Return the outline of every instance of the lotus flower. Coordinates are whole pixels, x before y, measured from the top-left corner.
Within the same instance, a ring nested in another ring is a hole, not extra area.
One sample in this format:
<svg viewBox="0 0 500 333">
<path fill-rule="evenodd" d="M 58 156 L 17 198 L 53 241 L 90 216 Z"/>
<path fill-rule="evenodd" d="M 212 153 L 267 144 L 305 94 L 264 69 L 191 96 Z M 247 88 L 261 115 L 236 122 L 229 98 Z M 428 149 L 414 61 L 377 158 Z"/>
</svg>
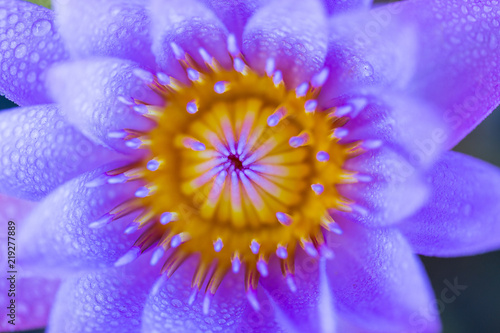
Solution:
<svg viewBox="0 0 500 333">
<path fill-rule="evenodd" d="M 2 330 L 47 326 L 47 332 L 438 332 L 440 323 L 429 282 L 416 254 L 447 257 L 476 254 L 500 248 L 500 173 L 497 167 L 450 150 L 499 104 L 499 2 L 411 0 L 372 8 L 371 1 L 295 0 L 150 0 L 60 0 L 53 3 L 54 11 L 19 0 L 0 0 L 0 88 L 3 94 L 21 107 L 0 113 L 2 219 L 16 222 L 18 283 L 16 326 L 2 320 Z"/>
</svg>

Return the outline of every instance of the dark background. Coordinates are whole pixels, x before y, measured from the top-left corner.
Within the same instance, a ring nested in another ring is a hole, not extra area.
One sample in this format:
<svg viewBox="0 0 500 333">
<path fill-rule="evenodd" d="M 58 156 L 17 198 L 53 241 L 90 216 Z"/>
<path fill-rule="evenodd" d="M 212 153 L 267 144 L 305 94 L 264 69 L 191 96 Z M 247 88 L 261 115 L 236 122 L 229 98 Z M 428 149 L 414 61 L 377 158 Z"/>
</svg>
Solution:
<svg viewBox="0 0 500 333">
<path fill-rule="evenodd" d="M 447 280 L 452 283 L 456 277 L 460 285 L 468 286 L 453 302 L 444 306 L 441 313 L 444 328 L 443 333 L 500 332 L 500 251 L 491 253 L 471 257 L 451 258 L 447 259 L 428 257 L 421 257 L 432 283 L 437 299 L 440 299 L 441 292 L 446 286 L 443 281 Z M 455 150 L 463 152 L 500 166 L 500 108 L 494 112 L 477 128 L 458 145 Z M 0 96 L 0 110 L 16 106 Z M 43 333 L 43 330 L 26 331 L 25 333 Z"/>
</svg>

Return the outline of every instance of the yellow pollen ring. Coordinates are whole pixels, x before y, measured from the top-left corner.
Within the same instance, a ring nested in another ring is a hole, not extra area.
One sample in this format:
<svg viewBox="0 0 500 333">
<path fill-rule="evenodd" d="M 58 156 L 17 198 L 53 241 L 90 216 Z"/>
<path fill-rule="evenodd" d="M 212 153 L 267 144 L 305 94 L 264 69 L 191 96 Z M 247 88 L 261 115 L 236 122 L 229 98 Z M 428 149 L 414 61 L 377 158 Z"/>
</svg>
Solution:
<svg viewBox="0 0 500 333">
<path fill-rule="evenodd" d="M 313 256 L 318 254 L 324 242 L 322 230 L 339 230 L 328 210 L 349 211 L 351 202 L 338 193 L 336 185 L 359 181 L 353 172 L 342 169 L 346 160 L 363 151 L 359 143 L 341 144 L 336 134 L 346 122 L 345 118 L 334 116 L 334 110 L 320 110 L 316 101 L 320 88 L 309 85 L 300 91 L 288 89 L 278 74 L 263 76 L 252 70 L 241 55 L 235 55 L 233 59 L 239 68 L 227 70 L 215 61 L 199 65 L 186 54 L 180 62 L 191 82 L 186 85 L 172 78 L 165 84 L 156 79 L 151 88 L 166 100 L 163 109 L 152 105 L 141 107 L 141 114 L 156 121 L 157 126 L 148 133 L 130 133 L 128 139 L 141 141 L 140 148 L 147 149 L 149 156 L 136 164 L 109 173 L 123 174 L 132 179 L 140 179 L 147 184 L 136 193 L 136 198 L 116 208 L 114 212 L 123 215 L 139 209 L 143 211 L 135 221 L 142 232 L 135 245 L 143 250 L 154 245 L 165 250 L 172 249 L 164 264 L 163 271 L 170 276 L 186 258 L 194 254 L 199 254 L 199 265 L 193 278 L 193 287 L 200 289 L 211 270 L 206 292 L 214 293 L 229 268 L 237 272 L 243 267 L 246 271 L 246 288 L 254 288 L 259 275 L 267 275 L 267 265 L 270 257 L 276 255 L 281 261 L 283 273 L 287 277 L 294 274 L 293 261 L 297 245 Z M 215 263 L 215 270 L 208 269 Z"/>
</svg>

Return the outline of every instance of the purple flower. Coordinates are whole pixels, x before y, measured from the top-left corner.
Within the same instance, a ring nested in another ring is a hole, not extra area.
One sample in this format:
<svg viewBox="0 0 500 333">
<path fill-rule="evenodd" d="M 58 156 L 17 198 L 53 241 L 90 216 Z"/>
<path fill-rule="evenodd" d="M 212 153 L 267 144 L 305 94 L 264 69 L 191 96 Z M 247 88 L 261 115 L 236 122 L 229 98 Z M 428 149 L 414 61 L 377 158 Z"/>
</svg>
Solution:
<svg viewBox="0 0 500 333">
<path fill-rule="evenodd" d="M 370 1 L 233 0 L 162 0 L 54 1 L 55 12 L 19 0 L 0 0 L 0 90 L 20 107 L 0 114 L 1 186 L 2 220 L 19 222 L 18 253 L 19 276 L 17 330 L 47 325 L 50 332 L 437 332 L 441 327 L 426 274 L 414 253 L 443 257 L 479 254 L 500 247 L 500 173 L 494 166 L 449 150 L 499 104 L 498 52 L 500 11 L 499 2 L 443 1 L 409 1 L 370 9 Z M 13 328 L 2 320 L 1 329 Z"/>
</svg>

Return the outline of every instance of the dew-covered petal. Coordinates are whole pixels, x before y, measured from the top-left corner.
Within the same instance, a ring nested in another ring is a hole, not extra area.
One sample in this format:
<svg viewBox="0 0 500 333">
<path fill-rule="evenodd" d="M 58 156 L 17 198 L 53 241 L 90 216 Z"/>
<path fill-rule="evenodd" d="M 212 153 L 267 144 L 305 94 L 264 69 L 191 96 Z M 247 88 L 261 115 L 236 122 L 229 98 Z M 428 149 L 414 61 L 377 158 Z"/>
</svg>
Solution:
<svg viewBox="0 0 500 333">
<path fill-rule="evenodd" d="M 419 209 L 426 201 L 428 194 L 428 190 L 419 169 L 412 166 L 408 161 L 394 151 L 384 146 L 375 150 L 369 151 L 346 162 L 344 167 L 348 170 L 356 171 L 361 175 L 369 178 L 355 183 L 338 185 L 339 192 L 345 197 L 353 201 L 353 213 L 347 214 L 349 219 L 370 227 L 381 226 L 393 224 L 409 216 Z"/>
<path fill-rule="evenodd" d="M 3 226 L 0 232 L 0 247 L 6 251 L 0 252 L 0 265 L 5 268 L 0 274 L 0 289 L 5 291 L 6 294 L 0 297 L 0 306 L 5 310 L 10 304 L 10 299 L 15 299 L 15 327 L 7 322 L 13 318 L 7 316 L 0 321 L 0 330 L 5 332 L 9 331 L 14 327 L 19 330 L 27 330 L 46 326 L 48 320 L 49 312 L 59 285 L 59 281 L 46 279 L 35 277 L 30 277 L 19 262 L 8 262 L 8 251 L 12 251 L 16 252 L 17 237 L 25 218 L 33 209 L 37 204 L 33 202 L 6 196 L 0 194 L 0 220 Z M 15 297 L 8 297 L 8 291 L 10 288 L 10 280 L 6 279 L 12 275 L 7 270 L 15 270 Z M 7 264 L 14 264 L 12 269 Z M 11 310 L 6 310 L 7 315 Z M 8 226 L 13 227 L 9 230 Z"/>
<path fill-rule="evenodd" d="M 19 105 L 31 105 L 51 102 L 52 100 L 46 91 L 44 84 L 47 69 L 51 64 L 64 60 L 68 57 L 61 39 L 54 26 L 54 13 L 50 10 L 25 1 L 3 0 L 0 3 L 0 93 Z"/>
<path fill-rule="evenodd" d="M 245 295 L 243 274 L 234 275 L 230 273 L 225 277 L 215 295 L 205 301 L 204 289 L 199 292 L 191 305 L 189 303 L 190 297 L 192 297 L 191 280 L 199 258 L 191 257 L 167 281 L 158 284 L 157 291 L 150 294 L 145 306 L 143 320 L 142 333 L 149 333 L 174 332 L 185 333 L 202 331 L 227 332 L 283 332 L 272 316 L 263 317 L 261 312 L 255 312 L 250 305 Z M 203 313 L 204 304 L 209 305 L 207 314 Z"/>
<path fill-rule="evenodd" d="M 194 0 L 152 0 L 150 6 L 152 21 L 152 28 L 153 50 L 159 67 L 166 72 L 177 76 L 181 76 L 182 72 L 178 63 L 172 47 L 172 42 L 186 52 L 202 65 L 203 59 L 199 52 L 200 48 L 204 48 L 208 53 L 224 65 L 227 66 L 231 64 L 226 45 L 228 31 L 224 25 L 211 10 L 210 10 L 201 2 Z"/>
<path fill-rule="evenodd" d="M 16 330 L 24 330 L 37 329 L 41 327 L 45 327 L 47 324 L 51 308 L 55 298 L 59 285 L 59 281 L 55 280 L 33 277 L 25 277 L 18 266 L 15 276 L 15 297 L 8 297 L 8 292 L 11 287 L 10 278 L 12 274 L 6 273 L 4 269 L 0 275 L 0 287 L 5 293 L 0 299 L 0 305 L 2 308 L 3 317 L 0 323 L 0 330 L 3 332 L 10 332 L 14 326 Z M 15 300 L 15 326 L 9 323 L 13 318 L 9 316 L 10 309 L 6 309 L 10 304 L 11 299 Z M 7 243 L 0 242 L 3 248 L 7 249 Z M 2 267 L 7 267 L 7 263 L 2 260 Z"/>
<path fill-rule="evenodd" d="M 411 165 L 418 167 L 431 165 L 445 149 L 444 144 L 449 135 L 449 130 L 443 121 L 437 114 L 436 108 L 420 100 L 407 96 L 403 96 L 395 92 L 387 92 L 380 94 L 369 93 L 364 96 L 356 96 L 332 100 L 333 104 L 338 105 L 336 112 L 350 111 L 346 116 L 349 121 L 342 127 L 349 132 L 342 138 L 343 142 L 355 142 L 359 140 L 367 141 L 380 140 L 383 147 L 389 147 L 407 159 Z"/>
<path fill-rule="evenodd" d="M 395 94 L 386 93 L 370 97 L 355 97 L 341 100 L 339 108 L 334 112 L 350 111 L 346 116 L 350 121 L 342 128 L 348 131 L 340 142 L 351 143 L 362 141 L 361 145 L 367 152 L 346 161 L 344 169 L 358 172 L 360 182 L 338 186 L 341 193 L 355 203 L 355 215 L 351 216 L 358 221 L 367 225 L 389 225 L 413 214 L 427 199 L 427 187 L 422 178 L 422 170 L 430 166 L 444 150 L 443 146 L 448 135 L 447 128 L 436 114 L 435 108 L 418 100 Z"/>
<path fill-rule="evenodd" d="M 242 279 L 237 279 L 234 275 L 226 276 L 219 289 L 211 301 L 208 314 L 203 314 L 204 293 L 200 291 L 193 304 L 189 306 L 189 300 L 192 292 L 191 281 L 197 262 L 197 258 L 190 258 L 175 272 L 173 276 L 159 286 L 156 293 L 152 292 L 147 299 L 144 311 L 142 333 L 179 332 L 186 332 L 208 331 L 235 332 L 242 322 L 245 309 L 249 307 L 245 296 Z"/>
<path fill-rule="evenodd" d="M 308 331 L 330 333 L 336 332 L 337 321 L 334 309 L 334 296 L 330 289 L 325 269 L 329 262 L 324 259 L 319 260 L 310 256 L 299 250 L 295 259 L 295 273 L 288 278 L 294 281 L 289 282 L 283 277 L 278 260 L 271 262 L 269 277 L 260 279 L 260 283 L 265 291 L 266 298 L 260 302 L 262 308 L 266 310 L 256 314 L 263 321 L 276 320 L 285 332 L 304 332 Z M 290 283 L 296 286 L 296 290 L 292 292 L 290 288 Z"/>
<path fill-rule="evenodd" d="M 94 56 L 108 56 L 132 60 L 146 67 L 155 68 L 154 58 L 151 51 L 150 29 L 150 20 L 143 0 L 109 0 L 105 1 L 93 0 L 83 1 L 54 1 L 54 7 L 57 14 L 57 22 L 66 46 L 74 59 L 83 58 Z"/>
<path fill-rule="evenodd" d="M 36 207 L 37 203 L 30 201 L 12 197 L 0 193 L 0 205 L 2 208 L 0 211 L 0 220 L 5 221 L 9 221 L 11 220 L 17 223 L 18 222 L 23 221 L 33 208 Z M 6 230 L 2 230 L 0 234 L 2 237 L 6 237 Z"/>
<path fill-rule="evenodd" d="M 357 321 L 349 321 L 344 317 L 338 317 L 337 327 L 337 331 L 339 332 L 360 333 L 387 333 L 386 329 L 387 328 L 383 327 L 372 326 L 368 328 L 367 329 L 366 324 L 364 326 L 357 323 Z"/>
<path fill-rule="evenodd" d="M 371 7 L 373 0 L 341 0 L 343 1 L 335 0 L 323 0 L 326 6 L 330 15 L 335 15 L 346 11 L 367 9 Z"/>
<path fill-rule="evenodd" d="M 92 142 L 66 121 L 59 113 L 59 108 L 55 105 L 39 105 L 8 110 L 0 113 L 0 149 L 2 153 L 0 165 L 0 192 L 31 200 L 39 200 L 59 185 L 80 174 L 115 160 L 124 158 L 124 156 Z"/>
<path fill-rule="evenodd" d="M 248 20 L 259 7 L 267 2 L 264 0 L 202 0 L 219 18 L 231 33 L 235 34 L 237 40 L 241 45 L 241 36 L 244 28 Z"/>
<path fill-rule="evenodd" d="M 140 115 L 133 110 L 133 106 L 121 101 L 123 97 L 128 98 L 132 97 L 140 101 L 156 104 L 161 103 L 160 97 L 153 93 L 146 83 L 132 73 L 139 66 L 129 61 L 112 58 L 94 58 L 66 63 L 56 66 L 49 72 L 48 83 L 49 88 L 56 101 L 60 103 L 63 114 L 67 120 L 96 142 L 121 150 L 130 151 L 125 145 L 123 140 L 110 137 L 108 133 L 129 129 L 140 131 L 148 131 L 154 126 L 153 122 Z"/>
<path fill-rule="evenodd" d="M 431 195 L 426 205 L 414 215 L 403 222 L 399 226 L 417 253 L 424 255 L 446 257 L 473 255 L 500 248 L 500 169 L 485 162 L 457 152 L 448 152 L 438 162 L 429 173 L 428 178 L 429 185 L 432 189 Z"/>
<path fill-rule="evenodd" d="M 127 235 L 123 233 L 126 227 L 137 214 L 131 214 L 97 229 L 90 228 L 89 224 L 98 220 L 119 204 L 132 197 L 139 184 L 132 183 L 108 185 L 108 184 L 96 187 L 89 187 L 88 183 L 108 169 L 101 168 L 93 172 L 84 174 L 62 185 L 44 199 L 29 216 L 20 233 L 18 241 L 19 246 L 18 259 L 25 268 L 44 275 L 60 274 L 75 271 L 109 267 L 128 251 L 137 237 L 136 235 Z"/>
<path fill-rule="evenodd" d="M 491 112 L 500 102 L 499 78 L 497 67 L 500 62 L 500 52 L 498 52 L 500 33 L 497 27 L 500 19 L 494 5 L 478 4 L 472 2 L 456 3 L 440 0 L 429 5 L 424 1 L 413 1 L 399 2 L 374 8 L 367 13 L 357 13 L 331 18 L 331 33 L 328 63 L 332 68 L 334 74 L 322 94 L 328 96 L 352 92 L 367 86 L 390 86 L 398 88 L 436 106 L 437 114 L 450 131 L 444 143 L 445 148 L 451 148 Z"/>
<path fill-rule="evenodd" d="M 191 306 L 188 300 L 193 296 L 190 282 L 197 263 L 198 258 L 191 258 L 176 271 L 173 276 L 159 286 L 157 294 L 153 293 L 149 296 L 144 312 L 142 332 L 164 332 L 171 331 L 182 332 L 211 331 L 230 332 L 299 332 L 309 324 L 313 325 L 309 329 L 320 327 L 321 323 L 314 323 L 314 318 L 318 319 L 318 310 L 322 314 L 326 314 L 317 308 L 318 293 L 318 264 L 313 260 L 309 260 L 302 256 L 305 260 L 300 262 L 297 268 L 296 277 L 298 292 L 292 295 L 279 271 L 279 265 L 270 265 L 271 273 L 269 277 L 261 280 L 266 290 L 259 286 L 256 297 L 260 307 L 259 311 L 254 310 L 245 296 L 243 274 L 236 275 L 229 273 L 225 278 L 216 293 L 211 299 L 208 314 L 203 313 L 205 298 L 203 292 L 199 292 Z M 308 301 L 315 300 L 311 305 L 303 305 Z M 307 314 L 317 314 L 307 320 Z M 324 332 L 333 332 L 331 329 Z M 300 324 L 301 319 L 306 320 Z"/>
<path fill-rule="evenodd" d="M 80 274 L 65 280 L 60 289 L 51 315 L 47 333 L 71 332 L 134 333 L 140 332 L 141 320 L 144 304 L 152 284 L 159 274 L 158 269 L 150 266 L 146 256 L 128 265 L 116 268 L 109 268 L 95 272 Z"/>
<path fill-rule="evenodd" d="M 344 231 L 340 236 L 330 232 L 327 236 L 327 241 L 335 256 L 326 267 L 331 288 L 335 295 L 336 309 L 340 317 L 356 326 L 364 327 L 368 332 L 373 326 L 384 332 L 404 332 L 418 329 L 419 332 L 440 332 L 440 326 L 439 315 L 436 309 L 432 290 L 430 284 L 427 280 L 425 270 L 402 235 L 396 229 L 369 229 L 346 220 L 341 217 L 336 217 L 336 221 Z"/>
<path fill-rule="evenodd" d="M 249 19 L 243 34 L 243 52 L 254 69 L 264 73 L 268 59 L 273 58 L 275 62 L 275 68 L 282 71 L 285 82 L 293 86 L 308 80 L 312 74 L 318 71 L 323 65 L 325 59 L 327 47 L 327 27 L 326 12 L 320 0 L 305 1 L 295 0 L 275 0 L 262 7 Z"/>
<path fill-rule="evenodd" d="M 383 92 L 389 87 L 394 88 L 404 88 L 414 73 L 416 60 L 417 30 L 411 25 L 402 24 L 397 16 L 399 4 L 395 3 L 378 7 L 368 11 L 356 11 L 334 16 L 329 19 L 329 31 L 327 64 L 331 71 L 329 79 L 321 93 L 321 100 L 327 100 L 345 94 L 362 92 L 362 88 L 376 88 Z M 390 23 L 391 29 L 386 28 Z"/>
<path fill-rule="evenodd" d="M 500 91 L 499 87 L 500 77 L 500 31 L 499 26 L 500 22 L 499 7 L 497 3 L 466 1 L 451 2 L 443 0 L 428 2 L 424 0 L 399 2 L 400 7 L 398 17 L 407 24 L 415 26 L 418 30 L 417 63 L 412 83 L 408 88 L 412 90 L 422 98 L 436 104 L 440 110 L 439 115 L 452 130 L 452 134 L 447 138 L 446 147 L 451 148 L 464 137 L 500 103 Z M 398 29 L 394 24 L 387 29 Z"/>
</svg>

